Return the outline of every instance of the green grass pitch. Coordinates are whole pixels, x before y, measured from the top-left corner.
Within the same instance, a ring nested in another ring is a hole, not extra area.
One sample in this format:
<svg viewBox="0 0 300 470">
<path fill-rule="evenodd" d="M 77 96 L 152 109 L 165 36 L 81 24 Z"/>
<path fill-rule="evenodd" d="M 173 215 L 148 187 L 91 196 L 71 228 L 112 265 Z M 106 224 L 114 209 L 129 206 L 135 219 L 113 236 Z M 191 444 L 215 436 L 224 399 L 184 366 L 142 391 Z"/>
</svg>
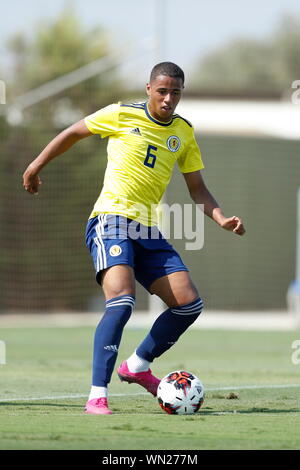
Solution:
<svg viewBox="0 0 300 470">
<path fill-rule="evenodd" d="M 115 414 L 108 416 L 93 416 L 84 414 L 83 409 L 90 387 L 92 345 L 94 329 L 89 327 L 70 328 L 8 328 L 1 331 L 0 338 L 6 344 L 6 364 L 0 366 L 0 449 L 46 449 L 143 450 L 262 449 L 300 449 L 300 366 L 292 363 L 292 342 L 300 337 L 300 332 L 261 332 L 247 331 L 189 330 L 175 346 L 153 364 L 153 372 L 159 376 L 180 368 L 194 372 L 203 382 L 206 389 L 206 398 L 203 406 L 197 414 L 189 416 L 169 416 L 161 410 L 156 399 L 135 384 L 120 383 L 115 371 L 110 387 L 110 406 Z M 127 357 L 147 332 L 141 329 L 125 329 L 117 363 Z"/>
</svg>

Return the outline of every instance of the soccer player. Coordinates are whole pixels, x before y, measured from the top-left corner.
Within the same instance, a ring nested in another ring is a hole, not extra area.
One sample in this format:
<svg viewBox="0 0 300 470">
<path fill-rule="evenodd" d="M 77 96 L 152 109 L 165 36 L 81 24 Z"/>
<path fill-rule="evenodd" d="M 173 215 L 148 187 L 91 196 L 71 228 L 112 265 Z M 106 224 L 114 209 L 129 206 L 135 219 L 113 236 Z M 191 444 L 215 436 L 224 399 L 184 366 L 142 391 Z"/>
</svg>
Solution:
<svg viewBox="0 0 300 470">
<path fill-rule="evenodd" d="M 40 183 L 39 173 L 52 159 L 66 151 L 79 140 L 97 134 L 103 138 L 108 137 L 108 159 L 102 191 L 94 206 L 87 225 L 86 242 L 94 261 L 97 282 L 102 286 L 106 301 L 105 312 L 95 331 L 93 358 L 92 384 L 85 412 L 91 414 L 111 414 L 108 404 L 107 391 L 115 365 L 123 330 L 131 315 L 135 302 L 135 279 L 151 293 L 160 297 L 168 307 L 155 321 L 149 333 L 128 359 L 119 366 L 117 373 L 122 381 L 139 384 L 156 397 L 159 379 L 153 375 L 149 365 L 176 343 L 179 338 L 195 321 L 202 311 L 203 303 L 186 267 L 178 254 L 157 228 L 156 209 L 170 180 L 173 168 L 176 161 L 183 175 L 192 199 L 195 203 L 204 205 L 204 212 L 221 227 L 241 236 L 245 231 L 242 220 L 238 217 L 226 217 L 218 204 L 205 185 L 201 171 L 204 167 L 191 123 L 177 114 L 175 110 L 184 89 L 184 73 L 175 63 L 161 62 L 153 68 L 147 88 L 148 99 L 145 103 L 111 104 L 69 127 L 53 139 L 24 172 L 23 183 L 25 190 L 32 194 L 37 194 Z"/>
</svg>

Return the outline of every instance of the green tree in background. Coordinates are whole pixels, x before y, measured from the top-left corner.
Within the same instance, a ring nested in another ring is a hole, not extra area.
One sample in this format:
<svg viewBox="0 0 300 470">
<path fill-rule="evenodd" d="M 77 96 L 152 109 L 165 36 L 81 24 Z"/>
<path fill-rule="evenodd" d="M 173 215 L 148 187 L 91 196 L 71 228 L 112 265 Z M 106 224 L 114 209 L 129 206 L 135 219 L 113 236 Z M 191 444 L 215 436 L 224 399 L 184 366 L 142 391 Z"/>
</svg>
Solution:
<svg viewBox="0 0 300 470">
<path fill-rule="evenodd" d="M 41 174 L 43 185 L 37 198 L 28 197 L 22 186 L 22 175 L 25 168 L 58 132 L 75 121 L 113 101 L 119 101 L 121 94 L 121 83 L 114 68 L 104 73 L 94 77 L 24 110 L 22 121 L 16 125 L 9 125 L 4 116 L 0 116 L 0 224 L 1 228 L 0 287 L 0 311 L 12 311 L 83 310 L 88 308 L 88 299 L 95 291 L 92 265 L 84 243 L 85 224 L 93 204 L 101 189 L 104 170 L 106 163 L 106 143 L 95 137 L 83 141 L 52 162 Z M 56 20 L 38 26 L 31 39 L 19 34 L 10 40 L 8 46 L 13 58 L 13 76 L 9 85 L 9 104 L 18 96 L 41 85 L 111 53 L 106 33 L 100 28 L 93 31 L 84 31 L 74 9 L 67 6 Z"/>
<path fill-rule="evenodd" d="M 300 77 L 300 19 L 284 16 L 278 27 L 269 38 L 258 40 L 244 38 L 236 39 L 204 57 L 199 64 L 192 80 L 194 88 L 198 89 L 230 93 L 255 91 L 282 94 L 285 90 L 289 90 L 292 82 Z"/>
<path fill-rule="evenodd" d="M 8 41 L 8 47 L 13 59 L 14 76 L 9 90 L 15 97 L 46 83 L 51 80 L 60 77 L 111 53 L 108 34 L 100 27 L 91 31 L 84 30 L 73 8 L 67 5 L 60 15 L 56 20 L 39 24 L 32 40 L 22 34 L 18 33 Z M 113 69 L 87 80 L 80 85 L 71 88 L 55 97 L 55 101 L 63 96 L 74 100 L 74 104 L 82 110 L 84 114 L 98 108 L 98 104 L 108 103 L 115 98 L 120 90 L 121 85 Z M 36 115 L 36 109 L 33 114 Z"/>
</svg>

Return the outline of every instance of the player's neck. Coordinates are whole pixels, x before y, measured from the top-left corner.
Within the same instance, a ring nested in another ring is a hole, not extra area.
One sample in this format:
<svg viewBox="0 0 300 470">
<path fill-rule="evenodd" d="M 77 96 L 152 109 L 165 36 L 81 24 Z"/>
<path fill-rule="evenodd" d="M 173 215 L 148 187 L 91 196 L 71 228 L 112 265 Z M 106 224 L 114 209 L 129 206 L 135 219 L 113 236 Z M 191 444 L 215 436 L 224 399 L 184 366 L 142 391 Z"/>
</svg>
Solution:
<svg viewBox="0 0 300 470">
<path fill-rule="evenodd" d="M 148 101 L 146 104 L 148 111 L 152 118 L 163 123 L 167 123 L 171 122 L 173 114 L 169 116 L 165 117 L 161 116 L 156 112 L 153 109 L 150 102 Z"/>
</svg>

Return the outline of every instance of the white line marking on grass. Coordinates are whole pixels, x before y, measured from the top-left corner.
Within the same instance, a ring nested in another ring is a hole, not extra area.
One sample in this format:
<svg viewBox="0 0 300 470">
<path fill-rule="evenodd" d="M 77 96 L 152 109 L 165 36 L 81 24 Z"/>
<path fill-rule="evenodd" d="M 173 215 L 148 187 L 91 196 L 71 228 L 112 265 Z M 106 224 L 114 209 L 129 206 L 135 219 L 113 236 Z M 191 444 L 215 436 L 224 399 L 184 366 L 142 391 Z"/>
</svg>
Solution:
<svg viewBox="0 0 300 470">
<path fill-rule="evenodd" d="M 258 389 L 279 389 L 296 388 L 300 388 L 300 384 L 271 384 L 267 385 L 251 385 L 231 386 L 211 388 L 205 388 L 205 391 L 209 392 L 216 391 L 241 390 Z M 1 398 L 0 396 L 0 402 L 28 401 L 37 401 L 52 400 L 67 399 L 84 398 L 88 398 L 88 394 L 71 394 L 69 395 L 55 395 L 51 396 L 31 397 L 27 397 L 5 398 L 7 397 Z M 109 395 L 112 397 L 129 397 L 134 396 L 145 395 L 150 396 L 149 392 L 138 392 L 136 393 L 113 393 Z"/>
<path fill-rule="evenodd" d="M 62 395 L 56 396 L 57 395 L 50 396 L 32 397 L 28 397 L 6 398 L 1 398 L 0 396 L 0 402 L 26 401 L 39 401 L 48 400 L 67 399 L 84 398 L 88 398 L 88 394 L 73 394 L 69 395 Z M 148 395 L 148 392 L 140 392 L 138 393 L 124 394 L 120 393 L 110 394 L 111 397 L 125 397 L 143 395 Z"/>
<path fill-rule="evenodd" d="M 223 387 L 211 388 L 206 388 L 204 387 L 206 391 L 219 391 L 234 390 L 238 390 L 259 389 L 275 389 L 296 388 L 300 388 L 300 384 L 272 384 L 268 385 L 254 385 L 234 386 Z"/>
</svg>

